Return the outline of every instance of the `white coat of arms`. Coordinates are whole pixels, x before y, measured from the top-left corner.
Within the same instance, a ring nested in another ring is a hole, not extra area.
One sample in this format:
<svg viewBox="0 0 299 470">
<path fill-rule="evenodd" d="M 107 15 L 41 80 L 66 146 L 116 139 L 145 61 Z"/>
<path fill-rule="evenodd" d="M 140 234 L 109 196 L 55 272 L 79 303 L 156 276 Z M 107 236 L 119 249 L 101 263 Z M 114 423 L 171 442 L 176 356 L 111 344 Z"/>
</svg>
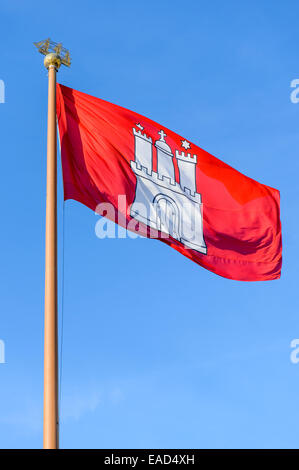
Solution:
<svg viewBox="0 0 299 470">
<path fill-rule="evenodd" d="M 153 145 L 152 138 L 143 133 L 143 127 L 137 123 L 137 129 L 133 128 L 133 132 L 135 139 L 135 160 L 131 162 L 131 167 L 135 174 L 137 179 L 135 198 L 130 211 L 131 217 L 158 231 L 162 232 L 181 242 L 187 247 L 206 254 L 207 250 L 203 235 L 202 204 L 201 197 L 196 188 L 196 172 L 197 156 L 183 151 L 175 150 L 175 155 L 165 139 L 167 135 L 162 129 L 159 133 L 160 139 L 156 140 L 154 145 L 157 153 L 157 172 L 153 171 Z M 179 171 L 179 183 L 175 181 L 174 158 L 176 158 Z M 190 143 L 183 139 L 182 146 L 186 150 L 190 148 Z"/>
</svg>

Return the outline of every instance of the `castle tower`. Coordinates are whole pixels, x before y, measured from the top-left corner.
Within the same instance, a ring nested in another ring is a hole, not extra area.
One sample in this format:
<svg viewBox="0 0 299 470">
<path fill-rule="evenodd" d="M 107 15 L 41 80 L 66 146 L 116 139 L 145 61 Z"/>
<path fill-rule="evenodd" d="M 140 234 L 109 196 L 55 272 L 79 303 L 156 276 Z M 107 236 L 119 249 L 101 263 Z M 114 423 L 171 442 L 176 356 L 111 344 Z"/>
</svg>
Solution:
<svg viewBox="0 0 299 470">
<path fill-rule="evenodd" d="M 170 147 L 165 141 L 166 134 L 162 129 L 159 133 L 161 138 L 155 142 L 155 146 L 157 149 L 157 170 L 159 178 L 168 177 L 174 185 L 175 182 L 175 178 L 173 162 L 173 154 Z"/>
<path fill-rule="evenodd" d="M 185 188 L 189 189 L 192 196 L 194 196 L 196 192 L 196 170 L 197 156 L 189 153 L 187 155 L 183 152 L 176 151 L 176 159 L 177 159 L 180 176 L 180 185 L 183 191 L 185 191 Z"/>
<path fill-rule="evenodd" d="M 152 172 L 152 139 L 141 132 L 141 130 L 137 131 L 133 127 L 133 131 L 135 138 L 135 161 L 138 168 L 145 167 L 150 175 Z"/>
</svg>

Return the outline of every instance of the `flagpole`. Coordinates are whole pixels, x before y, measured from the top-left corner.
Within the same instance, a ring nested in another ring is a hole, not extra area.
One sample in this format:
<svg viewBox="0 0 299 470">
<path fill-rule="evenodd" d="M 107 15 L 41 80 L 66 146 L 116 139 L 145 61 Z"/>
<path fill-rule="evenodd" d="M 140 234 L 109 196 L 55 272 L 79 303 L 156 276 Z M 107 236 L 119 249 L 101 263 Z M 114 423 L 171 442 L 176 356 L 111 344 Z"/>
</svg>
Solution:
<svg viewBox="0 0 299 470">
<path fill-rule="evenodd" d="M 46 54 L 44 62 L 45 66 L 48 70 L 48 116 L 47 139 L 47 188 L 46 211 L 45 256 L 45 301 L 44 324 L 44 412 L 43 435 L 43 445 L 44 449 L 59 449 L 59 439 L 58 428 L 59 424 L 58 411 L 58 332 L 57 309 L 57 145 L 56 122 L 56 73 L 60 66 L 61 62 L 59 55 L 54 53 Z"/>
<path fill-rule="evenodd" d="M 48 113 L 47 136 L 47 186 L 46 209 L 45 254 L 45 299 L 44 322 L 44 406 L 43 429 L 43 449 L 59 449 L 58 385 L 58 319 L 57 296 L 58 292 L 57 285 L 57 143 L 56 120 L 56 73 L 62 64 L 69 67 L 71 63 L 69 51 L 63 47 L 61 43 L 56 43 L 48 39 L 34 43 L 40 53 L 45 55 L 44 64 L 48 71 Z"/>
</svg>

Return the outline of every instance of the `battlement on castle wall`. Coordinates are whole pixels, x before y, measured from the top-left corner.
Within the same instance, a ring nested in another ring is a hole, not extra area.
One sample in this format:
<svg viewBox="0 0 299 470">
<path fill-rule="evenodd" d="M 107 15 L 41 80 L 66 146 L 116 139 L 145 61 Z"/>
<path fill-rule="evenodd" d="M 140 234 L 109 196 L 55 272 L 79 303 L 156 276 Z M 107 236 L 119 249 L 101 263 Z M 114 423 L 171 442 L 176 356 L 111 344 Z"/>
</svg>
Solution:
<svg viewBox="0 0 299 470">
<path fill-rule="evenodd" d="M 160 177 L 157 173 L 137 164 L 135 161 L 131 161 L 131 167 L 134 172 L 136 176 L 145 178 L 151 181 L 157 185 L 184 195 L 189 199 L 197 203 L 201 204 L 201 195 L 197 193 L 192 194 L 189 188 L 182 188 L 179 183 L 170 179 L 169 177 L 164 176 Z"/>
<path fill-rule="evenodd" d="M 193 154 L 193 155 L 189 153 L 187 154 L 186 154 L 182 151 L 183 152 L 179 152 L 177 149 L 175 152 L 175 154 L 177 159 L 179 160 L 188 162 L 196 164 L 197 162 L 197 155 Z"/>
<path fill-rule="evenodd" d="M 134 135 L 143 139 L 152 144 L 152 139 L 151 137 L 146 135 L 146 134 L 141 132 L 141 130 L 139 130 L 137 131 L 134 127 L 133 129 L 133 133 Z"/>
</svg>

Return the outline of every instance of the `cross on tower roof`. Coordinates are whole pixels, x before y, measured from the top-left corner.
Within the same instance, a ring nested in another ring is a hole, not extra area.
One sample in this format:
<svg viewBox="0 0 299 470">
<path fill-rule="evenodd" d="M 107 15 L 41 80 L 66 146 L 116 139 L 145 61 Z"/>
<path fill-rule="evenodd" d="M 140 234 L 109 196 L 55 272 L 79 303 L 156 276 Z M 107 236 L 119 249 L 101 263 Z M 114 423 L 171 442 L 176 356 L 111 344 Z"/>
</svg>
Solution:
<svg viewBox="0 0 299 470">
<path fill-rule="evenodd" d="M 158 133 L 160 136 L 160 141 L 165 142 L 165 137 L 168 135 L 162 130 L 159 132 Z"/>
</svg>

